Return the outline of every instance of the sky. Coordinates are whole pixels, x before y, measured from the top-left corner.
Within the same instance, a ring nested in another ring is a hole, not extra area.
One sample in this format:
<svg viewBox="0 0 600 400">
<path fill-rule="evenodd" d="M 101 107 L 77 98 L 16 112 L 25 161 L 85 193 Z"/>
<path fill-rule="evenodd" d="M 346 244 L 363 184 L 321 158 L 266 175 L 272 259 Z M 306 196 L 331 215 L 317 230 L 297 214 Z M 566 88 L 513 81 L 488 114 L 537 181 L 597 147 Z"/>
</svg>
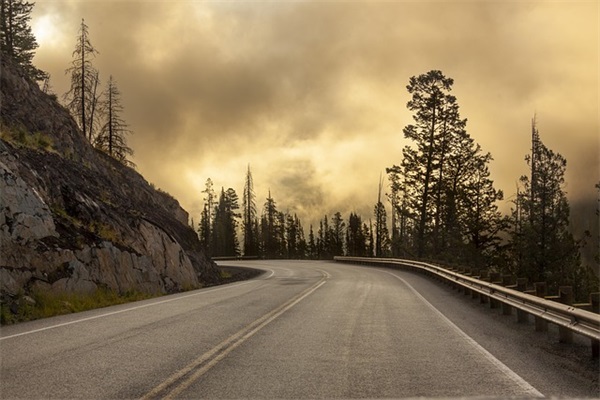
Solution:
<svg viewBox="0 0 600 400">
<path fill-rule="evenodd" d="M 216 189 L 233 187 L 241 198 L 246 170 L 250 165 L 259 210 L 270 191 L 280 210 L 298 214 L 306 228 L 326 214 L 358 212 L 365 219 L 371 218 L 380 176 L 387 168 L 402 161 L 402 148 L 410 142 L 403 138 L 402 129 L 413 121 L 405 104 L 411 99 L 406 89 L 410 77 L 436 69 L 454 80 L 453 91 L 470 134 L 495 160 L 489 165 L 496 188 L 504 190 L 505 200 L 498 205 L 508 212 L 520 176 L 528 172 L 524 158 L 530 149 L 531 121 L 535 114 L 542 141 L 567 159 L 565 190 L 571 200 L 596 197 L 594 184 L 600 181 L 599 86 L 599 3 L 595 1 L 342 1 L 46 0 L 37 0 L 31 21 L 39 46 L 33 63 L 51 74 L 51 86 L 60 99 L 70 85 L 65 71 L 70 65 L 81 18 L 88 24 L 91 42 L 99 53 L 93 61 L 104 85 L 112 74 L 122 94 L 123 117 L 135 133 L 128 138 L 137 168 L 147 180 L 176 197 L 194 220 L 198 222 L 206 179 L 211 177 Z"/>
</svg>

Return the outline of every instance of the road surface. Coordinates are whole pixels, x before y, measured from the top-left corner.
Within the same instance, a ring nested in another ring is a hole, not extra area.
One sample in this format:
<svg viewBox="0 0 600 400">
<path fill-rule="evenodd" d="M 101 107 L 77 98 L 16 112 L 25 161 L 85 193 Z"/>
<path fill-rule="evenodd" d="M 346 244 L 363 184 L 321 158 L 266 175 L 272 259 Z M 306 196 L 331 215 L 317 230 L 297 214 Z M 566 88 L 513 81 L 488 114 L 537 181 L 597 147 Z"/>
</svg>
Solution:
<svg viewBox="0 0 600 400">
<path fill-rule="evenodd" d="M 535 332 L 493 312 L 449 288 L 415 273 L 324 262 L 280 261 L 257 261 L 249 262 L 220 262 L 229 265 L 246 265 L 266 271 L 257 279 L 76 314 L 3 327 L 0 336 L 0 398 L 141 398 L 337 398 L 494 397 L 598 397 L 598 363 L 590 360 L 586 343 L 565 347 Z"/>
</svg>

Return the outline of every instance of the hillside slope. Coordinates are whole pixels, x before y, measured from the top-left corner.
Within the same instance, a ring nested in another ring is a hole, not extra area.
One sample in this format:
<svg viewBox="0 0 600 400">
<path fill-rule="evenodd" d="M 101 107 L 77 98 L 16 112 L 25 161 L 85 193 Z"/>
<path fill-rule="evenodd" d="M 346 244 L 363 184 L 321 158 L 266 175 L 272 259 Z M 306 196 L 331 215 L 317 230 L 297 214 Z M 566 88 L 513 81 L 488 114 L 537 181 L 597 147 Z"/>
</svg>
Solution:
<svg viewBox="0 0 600 400">
<path fill-rule="evenodd" d="M 99 288 L 106 288 L 121 293 L 136 291 L 147 293 L 169 293 L 216 283 L 219 275 L 215 265 L 202 251 L 197 235 L 188 225 L 188 215 L 173 197 L 152 187 L 140 174 L 93 148 L 84 138 L 69 114 L 53 97 L 43 93 L 5 56 L 0 58 L 0 295 L 4 305 L 33 291 L 53 291 L 92 292 Z"/>
</svg>

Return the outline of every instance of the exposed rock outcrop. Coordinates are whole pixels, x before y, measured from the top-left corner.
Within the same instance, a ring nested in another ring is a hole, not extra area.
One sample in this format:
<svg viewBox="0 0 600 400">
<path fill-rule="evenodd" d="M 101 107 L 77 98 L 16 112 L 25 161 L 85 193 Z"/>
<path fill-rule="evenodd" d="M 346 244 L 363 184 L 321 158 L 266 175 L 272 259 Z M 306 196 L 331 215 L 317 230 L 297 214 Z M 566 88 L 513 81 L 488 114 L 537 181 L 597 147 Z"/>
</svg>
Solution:
<svg viewBox="0 0 600 400">
<path fill-rule="evenodd" d="M 202 252 L 197 235 L 187 224 L 188 215 L 173 197 L 152 187 L 140 174 L 95 149 L 89 145 L 66 110 L 52 97 L 41 92 L 35 83 L 29 81 L 7 57 L 2 56 L 0 80 L 0 292 L 3 303 L 18 294 L 25 295 L 35 290 L 91 292 L 101 287 L 123 292 L 134 290 L 149 293 L 168 293 L 218 282 L 217 266 Z"/>
</svg>

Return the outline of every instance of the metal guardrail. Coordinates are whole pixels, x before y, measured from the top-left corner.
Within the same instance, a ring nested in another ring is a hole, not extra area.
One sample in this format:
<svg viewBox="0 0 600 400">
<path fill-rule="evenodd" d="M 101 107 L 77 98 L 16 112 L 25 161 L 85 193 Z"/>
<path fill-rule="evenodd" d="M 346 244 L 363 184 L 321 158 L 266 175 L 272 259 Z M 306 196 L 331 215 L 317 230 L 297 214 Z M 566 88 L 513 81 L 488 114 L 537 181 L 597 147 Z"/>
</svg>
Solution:
<svg viewBox="0 0 600 400">
<path fill-rule="evenodd" d="M 595 341 L 600 341 L 600 315 L 589 311 L 578 309 L 574 307 L 521 292 L 492 283 L 481 280 L 437 266 L 422 262 L 399 259 L 351 257 L 343 257 L 337 256 L 334 261 L 386 266 L 401 266 L 428 272 L 479 294 L 517 309 L 591 339 Z"/>
</svg>

